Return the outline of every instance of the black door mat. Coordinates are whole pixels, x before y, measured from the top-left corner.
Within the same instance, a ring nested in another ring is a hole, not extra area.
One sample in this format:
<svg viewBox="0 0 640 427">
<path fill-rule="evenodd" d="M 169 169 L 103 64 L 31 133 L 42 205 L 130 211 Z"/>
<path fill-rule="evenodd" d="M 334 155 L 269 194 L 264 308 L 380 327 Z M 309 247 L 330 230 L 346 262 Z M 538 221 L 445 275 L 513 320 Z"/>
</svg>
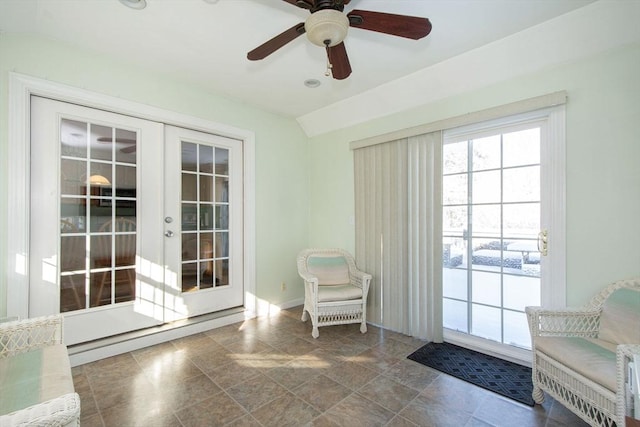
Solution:
<svg viewBox="0 0 640 427">
<path fill-rule="evenodd" d="M 532 395 L 532 369 L 488 355 L 448 343 L 428 343 L 407 357 L 417 362 L 458 378 L 529 406 L 534 406 Z"/>
</svg>

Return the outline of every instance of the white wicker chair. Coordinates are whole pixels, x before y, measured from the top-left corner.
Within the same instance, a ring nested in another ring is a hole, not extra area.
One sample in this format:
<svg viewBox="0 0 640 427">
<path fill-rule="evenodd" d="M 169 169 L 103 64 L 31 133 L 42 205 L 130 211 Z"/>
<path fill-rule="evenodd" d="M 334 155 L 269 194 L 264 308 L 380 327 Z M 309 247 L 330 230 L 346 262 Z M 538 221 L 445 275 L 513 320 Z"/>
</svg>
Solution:
<svg viewBox="0 0 640 427">
<path fill-rule="evenodd" d="M 627 390 L 628 364 L 634 354 L 640 354 L 640 278 L 614 282 L 598 294 L 585 307 L 556 310 L 548 310 L 541 307 L 527 307 L 526 311 L 532 338 L 533 363 L 532 368 L 533 398 L 537 404 L 542 403 L 546 392 L 592 426 L 625 426 L 625 416 L 631 413 L 631 403 Z"/>
<path fill-rule="evenodd" d="M 363 334 L 367 331 L 366 320 L 366 302 L 370 283 L 372 276 L 357 269 L 354 259 L 347 251 L 340 249 L 306 249 L 299 254 L 297 260 L 298 273 L 304 279 L 305 293 L 304 307 L 301 321 L 306 321 L 310 316 L 313 327 L 312 336 L 316 339 L 319 335 L 318 327 L 343 324 L 361 323 L 360 330 Z"/>
<path fill-rule="evenodd" d="M 80 399 L 78 394 L 73 391 L 73 382 L 66 348 L 63 344 L 63 319 L 61 315 L 55 315 L 23 320 L 0 323 L 0 395 L 3 401 L 0 407 L 14 407 L 23 401 L 38 401 L 27 407 L 21 407 L 5 414 L 0 414 L 0 427 L 17 426 L 80 426 Z M 25 378 L 17 376 L 16 367 L 26 373 Z M 40 375 L 40 379 L 34 377 Z"/>
</svg>

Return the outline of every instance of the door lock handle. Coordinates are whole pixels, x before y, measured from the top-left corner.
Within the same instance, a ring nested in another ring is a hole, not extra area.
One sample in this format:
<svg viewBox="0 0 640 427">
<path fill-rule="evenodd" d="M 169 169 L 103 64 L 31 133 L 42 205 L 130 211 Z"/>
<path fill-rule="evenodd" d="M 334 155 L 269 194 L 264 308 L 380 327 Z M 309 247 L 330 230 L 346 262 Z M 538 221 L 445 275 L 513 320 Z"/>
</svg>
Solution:
<svg viewBox="0 0 640 427">
<path fill-rule="evenodd" d="M 166 230 L 168 231 L 165 231 L 164 235 L 167 237 L 172 237 L 174 236 L 174 232 L 170 230 Z"/>
<path fill-rule="evenodd" d="M 547 231 L 546 229 L 539 232 L 538 235 L 537 247 L 542 256 L 547 256 L 548 254 L 548 229 Z"/>
</svg>

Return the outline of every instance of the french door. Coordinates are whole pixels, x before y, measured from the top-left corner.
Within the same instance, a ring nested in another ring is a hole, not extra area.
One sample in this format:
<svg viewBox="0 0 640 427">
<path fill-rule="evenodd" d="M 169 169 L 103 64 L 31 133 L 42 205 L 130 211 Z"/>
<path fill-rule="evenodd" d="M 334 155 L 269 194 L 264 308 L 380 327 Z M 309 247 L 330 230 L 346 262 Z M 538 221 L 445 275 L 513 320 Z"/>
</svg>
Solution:
<svg viewBox="0 0 640 427">
<path fill-rule="evenodd" d="M 180 185 L 180 159 L 181 141 L 168 137 L 165 124 L 32 96 L 31 105 L 31 150 L 29 288 L 29 317 L 61 312 L 65 314 L 65 341 L 67 345 L 89 341 L 207 312 L 242 305 L 242 261 L 234 256 L 242 250 L 242 228 L 230 225 L 229 212 L 242 214 L 242 151 L 240 142 L 203 134 L 196 144 L 203 154 L 196 169 L 197 181 Z M 221 221 L 210 232 L 206 218 L 218 211 L 227 213 L 226 222 Z M 181 193 L 188 188 L 187 196 L 203 212 L 181 209 Z M 207 287 L 206 278 L 217 274 L 228 281 L 225 285 Z M 214 202 L 214 181 L 232 193 Z M 197 237 L 197 244 L 180 237 L 186 224 Z M 224 249 L 215 250 L 214 231 L 226 237 Z M 208 172 L 206 162 L 211 171 L 224 163 L 226 169 Z M 222 152 L 218 159 L 205 153 Z M 216 292 L 218 288 L 231 289 L 235 292 Z M 197 286 L 184 286 L 188 280 Z"/>
<path fill-rule="evenodd" d="M 166 125 L 166 159 L 165 235 L 167 274 L 167 291 L 165 307 L 165 320 L 168 321 L 243 305 L 243 273 L 242 150 L 238 140 Z"/>
<path fill-rule="evenodd" d="M 553 181 L 549 179 L 549 145 L 559 142 L 550 137 L 548 120 L 527 118 L 445 132 L 443 153 L 443 325 L 449 330 L 496 343 L 490 346 L 499 353 L 509 346 L 529 350 L 531 341 L 524 311 L 526 306 L 549 305 L 553 303 L 553 295 L 564 291 L 564 284 L 552 283 L 547 273 L 551 266 L 548 249 L 563 250 L 561 243 L 554 248 L 548 248 L 549 231 L 554 216 L 562 213 L 552 212 Z"/>
</svg>

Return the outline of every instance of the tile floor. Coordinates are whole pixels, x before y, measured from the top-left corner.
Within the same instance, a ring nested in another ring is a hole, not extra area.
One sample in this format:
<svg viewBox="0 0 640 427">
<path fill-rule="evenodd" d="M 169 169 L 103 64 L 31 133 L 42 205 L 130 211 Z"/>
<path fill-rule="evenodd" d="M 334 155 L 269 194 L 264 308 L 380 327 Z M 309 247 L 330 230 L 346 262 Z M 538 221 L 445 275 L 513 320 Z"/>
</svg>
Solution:
<svg viewBox="0 0 640 427">
<path fill-rule="evenodd" d="M 311 337 L 311 325 L 300 321 L 301 306 L 273 316 L 250 320 L 73 368 L 74 382 L 82 404 L 81 426 L 174 426 L 179 427 L 202 426 L 395 426 L 585 426 L 583 422 L 550 398 L 541 406 L 530 408 L 406 359 L 407 355 L 425 343 L 406 336 L 370 326 L 367 334 L 360 334 L 358 324 L 320 328 L 320 337 L 315 340 Z"/>
</svg>

